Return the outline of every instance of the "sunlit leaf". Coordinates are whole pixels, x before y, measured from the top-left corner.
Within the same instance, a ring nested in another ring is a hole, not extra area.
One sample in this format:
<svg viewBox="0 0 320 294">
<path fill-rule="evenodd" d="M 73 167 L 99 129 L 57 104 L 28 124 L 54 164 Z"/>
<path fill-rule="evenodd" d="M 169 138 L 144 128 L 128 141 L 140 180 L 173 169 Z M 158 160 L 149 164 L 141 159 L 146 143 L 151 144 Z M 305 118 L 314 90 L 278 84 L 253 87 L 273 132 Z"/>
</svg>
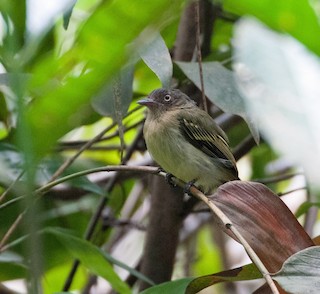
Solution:
<svg viewBox="0 0 320 294">
<path fill-rule="evenodd" d="M 88 114 L 87 109 L 91 99 L 119 70 L 128 59 L 127 45 L 134 40 L 146 26 L 159 21 L 165 11 L 172 13 L 179 8 L 180 1 L 172 2 L 168 0 L 162 1 L 138 1 L 127 0 L 123 1 L 103 1 L 90 16 L 82 28 L 75 44 L 71 49 L 58 59 L 51 55 L 38 64 L 33 70 L 34 74 L 29 88 L 41 90 L 41 96 L 34 101 L 26 113 L 27 120 L 31 130 L 30 137 L 34 140 L 33 145 L 35 150 L 35 154 L 39 157 L 49 150 L 58 138 L 75 127 L 80 125 Z"/>
<path fill-rule="evenodd" d="M 304 44 L 311 50 L 320 55 L 320 45 L 318 41 L 314 36 L 320 35 L 320 29 L 319 20 L 315 10 L 312 8 L 311 1 L 305 0 L 301 0 L 297 1 L 293 0 L 261 0 L 257 1 L 253 0 L 243 0 L 239 1 L 235 0 L 228 0 L 223 1 L 224 7 L 228 10 L 235 13 L 246 15 L 250 14 L 258 18 L 272 28 L 281 32 L 285 32 L 290 34 Z"/>
<path fill-rule="evenodd" d="M 308 51 L 304 46 L 289 36 L 281 35 L 271 31 L 254 19 L 245 19 L 238 23 L 235 33 L 235 40 L 236 62 L 235 66 L 239 87 L 243 93 L 248 111 L 258 124 L 259 128 L 273 148 L 290 160 L 304 167 L 309 181 L 319 187 L 320 177 L 318 170 L 320 163 L 320 120 L 318 112 L 320 105 L 320 89 L 318 85 L 320 78 L 320 62 L 317 56 Z"/>
<path fill-rule="evenodd" d="M 103 252 L 97 247 L 93 245 L 87 241 L 74 236 L 64 230 L 56 228 L 48 228 L 42 231 L 51 234 L 55 236 L 61 243 L 70 253 L 73 257 L 80 260 L 82 264 L 94 273 L 102 277 L 108 281 L 112 285 L 113 289 L 120 293 L 131 293 L 129 288 L 120 278 L 115 272 L 111 265 L 107 261 L 104 256 Z"/>
<path fill-rule="evenodd" d="M 298 252 L 287 259 L 283 265 L 280 271 L 273 275 L 272 278 L 280 284 L 282 288 L 291 293 L 319 293 L 320 262 L 320 247 L 318 246 L 316 247 L 311 247 Z"/>
<path fill-rule="evenodd" d="M 163 39 L 159 33 L 151 41 L 145 45 L 145 47 L 140 50 L 140 55 L 143 60 L 152 71 L 157 75 L 161 82 L 163 87 L 167 89 L 170 85 L 173 71 L 173 67 L 171 57 L 168 49 Z"/>
<path fill-rule="evenodd" d="M 211 101 L 225 112 L 241 116 L 247 123 L 256 142 L 259 142 L 259 134 L 255 125 L 247 114 L 244 102 L 236 86 L 234 75 L 231 71 L 222 66 L 219 62 L 206 62 L 202 64 L 205 93 L 206 95 Z M 201 90 L 201 84 L 200 80 L 199 67 L 197 63 L 177 62 L 176 63 L 190 80 Z"/>
</svg>

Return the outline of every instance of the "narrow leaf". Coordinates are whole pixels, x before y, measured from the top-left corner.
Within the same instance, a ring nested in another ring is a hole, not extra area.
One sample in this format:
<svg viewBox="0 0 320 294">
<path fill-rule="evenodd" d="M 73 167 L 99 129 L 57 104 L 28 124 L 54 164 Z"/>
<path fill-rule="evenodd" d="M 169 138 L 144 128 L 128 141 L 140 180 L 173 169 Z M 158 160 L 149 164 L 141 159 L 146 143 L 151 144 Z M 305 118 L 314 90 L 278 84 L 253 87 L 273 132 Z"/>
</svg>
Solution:
<svg viewBox="0 0 320 294">
<path fill-rule="evenodd" d="M 149 288 L 141 292 L 140 294 L 164 294 L 162 293 L 171 294 L 184 294 L 187 287 L 187 286 L 192 279 L 193 278 L 183 278 L 185 279 L 181 279 L 173 281 L 163 283 Z"/>
<path fill-rule="evenodd" d="M 250 280 L 262 278 L 262 275 L 254 264 L 250 264 L 237 268 L 221 272 L 196 278 L 190 282 L 186 290 L 186 294 L 194 294 L 200 291 L 205 288 L 221 282 L 225 282 Z"/>
<path fill-rule="evenodd" d="M 103 252 L 97 247 L 93 245 L 89 242 L 80 238 L 73 236 L 67 231 L 56 228 L 47 228 L 42 232 L 54 235 L 61 243 L 70 253 L 73 257 L 80 260 L 82 264 L 95 274 L 100 276 L 107 280 L 111 285 L 113 289 L 120 293 L 132 293 L 126 283 L 121 280 L 120 278 L 115 272 L 113 268 L 105 258 Z"/>
</svg>

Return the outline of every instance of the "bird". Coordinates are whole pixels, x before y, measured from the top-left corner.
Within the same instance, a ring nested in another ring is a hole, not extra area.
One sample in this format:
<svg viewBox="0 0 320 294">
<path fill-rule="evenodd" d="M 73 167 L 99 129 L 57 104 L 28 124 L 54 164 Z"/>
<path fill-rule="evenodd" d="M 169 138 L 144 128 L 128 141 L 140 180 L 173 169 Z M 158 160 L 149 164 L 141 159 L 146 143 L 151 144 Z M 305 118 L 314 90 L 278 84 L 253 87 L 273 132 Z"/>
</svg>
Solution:
<svg viewBox="0 0 320 294">
<path fill-rule="evenodd" d="M 178 89 L 167 89 L 161 88 L 153 91 L 146 97 L 138 101 L 139 104 L 147 107 L 147 114 L 143 129 L 144 136 L 147 148 L 151 156 L 160 166 L 163 170 L 186 183 L 194 185 L 206 194 L 212 193 L 223 183 L 233 180 L 238 180 L 238 172 L 235 159 L 228 144 L 228 139 L 224 131 L 220 128 L 209 114 L 196 105 L 195 101 Z"/>
</svg>

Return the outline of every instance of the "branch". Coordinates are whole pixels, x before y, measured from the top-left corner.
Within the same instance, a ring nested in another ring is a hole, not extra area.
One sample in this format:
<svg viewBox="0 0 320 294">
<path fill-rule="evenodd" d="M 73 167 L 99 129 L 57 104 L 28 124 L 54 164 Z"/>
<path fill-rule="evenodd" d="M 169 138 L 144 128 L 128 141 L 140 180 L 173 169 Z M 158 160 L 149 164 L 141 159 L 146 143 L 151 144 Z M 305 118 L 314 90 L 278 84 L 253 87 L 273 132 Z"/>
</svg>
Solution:
<svg viewBox="0 0 320 294">
<path fill-rule="evenodd" d="M 276 294 L 280 293 L 277 288 L 268 271 L 257 255 L 253 250 L 249 244 L 244 238 L 238 230 L 232 223 L 230 219 L 224 214 L 222 210 L 215 205 L 213 201 L 196 188 L 197 187 L 192 186 L 189 191 L 197 198 L 206 204 L 217 217 L 219 218 L 226 228 L 226 229 L 231 231 L 235 235 L 238 240 L 243 246 L 251 259 L 257 267 L 263 276 L 270 287 L 272 293 Z M 176 184 L 184 187 L 186 184 L 178 179 L 174 179 Z"/>
<path fill-rule="evenodd" d="M 196 5 L 195 10 L 196 10 L 195 15 L 195 21 L 197 30 L 196 31 L 196 42 L 197 56 L 199 68 L 200 81 L 201 85 L 202 100 L 203 108 L 207 113 L 208 111 L 207 103 L 206 99 L 205 92 L 203 75 L 202 62 L 201 46 L 200 35 L 201 34 L 200 29 L 200 0 L 196 1 Z"/>
</svg>

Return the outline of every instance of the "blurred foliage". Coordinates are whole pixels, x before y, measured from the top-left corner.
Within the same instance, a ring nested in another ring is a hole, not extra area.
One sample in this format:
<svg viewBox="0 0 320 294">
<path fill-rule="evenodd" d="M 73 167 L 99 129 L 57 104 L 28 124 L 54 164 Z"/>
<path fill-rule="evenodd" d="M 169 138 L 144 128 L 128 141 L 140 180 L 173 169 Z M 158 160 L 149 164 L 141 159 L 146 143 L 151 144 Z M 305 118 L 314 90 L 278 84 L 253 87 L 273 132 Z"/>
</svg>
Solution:
<svg viewBox="0 0 320 294">
<path fill-rule="evenodd" d="M 80 177 L 56 187 L 40 198 L 32 190 L 45 185 L 66 160 L 76 155 L 80 148 L 107 127 L 108 131 L 94 144 L 79 156 L 74 163 L 58 176 L 64 176 L 95 167 L 121 164 L 121 151 L 131 146 L 140 130 L 144 116 L 144 109 L 137 108 L 136 101 L 154 89 L 170 83 L 181 86 L 194 84 L 200 89 L 197 63 L 174 63 L 170 57 L 174 50 L 180 20 L 186 1 L 148 0 L 94 1 L 68 1 L 60 12 L 49 21 L 47 27 L 35 32 L 28 24 L 36 9 L 41 10 L 45 4 L 39 0 L 37 6 L 29 7 L 28 1 L 7 0 L 0 2 L 1 31 L 0 60 L 0 196 L 21 176 L 6 196 L 0 198 L 0 241 L 25 208 L 35 207 L 23 225 L 18 225 L 0 253 L 0 282 L 16 279 L 33 280 L 44 293 L 61 292 L 74 258 L 79 258 L 83 263 L 73 281 L 71 290 L 79 290 L 85 287 L 90 274 L 101 276 L 121 293 L 130 293 L 129 287 L 123 280 L 128 274 L 135 275 L 134 269 L 141 253 L 136 253 L 137 260 L 123 260 L 128 267 L 124 273 L 113 268 L 102 251 L 122 250 L 124 257 L 126 252 L 120 245 L 130 234 L 142 230 L 148 221 L 144 213 L 148 208 L 144 203 L 145 190 L 141 189 L 141 176 L 129 174 L 120 175 L 114 189 L 109 194 L 108 187 L 112 175 L 100 174 Z M 210 39 L 211 51 L 204 59 L 206 91 L 209 100 L 225 111 L 245 117 L 257 140 L 256 125 L 245 109 L 241 91 L 237 87 L 229 58 L 234 60 L 236 48 L 232 47 L 236 21 L 248 15 L 253 16 L 277 32 L 289 34 L 316 55 L 320 54 L 318 38 L 320 30 L 316 8 L 306 0 L 302 1 L 251 0 L 241 1 L 211 1 L 218 10 Z M 218 250 L 211 239 L 211 231 L 201 225 L 196 236 L 197 259 L 192 261 L 192 275 L 204 274 L 224 270 Z M 278 174 L 276 170 L 270 174 L 268 166 L 282 154 L 268 141 L 252 149 L 246 156 L 250 165 L 251 177 L 260 179 Z M 103 212 L 91 243 L 83 239 L 92 216 L 101 202 L 103 196 L 109 203 Z M 242 120 L 227 129 L 232 147 L 236 147 L 249 133 L 248 125 Z M 191 279 L 184 279 L 150 289 L 144 293 L 182 293 Z M 28 242 L 39 242 L 39 266 L 34 265 Z M 143 160 L 140 152 L 146 149 L 141 139 L 131 157 L 132 162 Z M 305 214 L 312 205 L 304 204 L 298 214 Z M 270 184 L 271 189 L 279 189 L 279 184 Z M 40 239 L 27 238 L 31 234 Z M 287 181 L 280 188 L 289 186 Z M 143 239 L 137 238 L 140 246 Z"/>
</svg>

